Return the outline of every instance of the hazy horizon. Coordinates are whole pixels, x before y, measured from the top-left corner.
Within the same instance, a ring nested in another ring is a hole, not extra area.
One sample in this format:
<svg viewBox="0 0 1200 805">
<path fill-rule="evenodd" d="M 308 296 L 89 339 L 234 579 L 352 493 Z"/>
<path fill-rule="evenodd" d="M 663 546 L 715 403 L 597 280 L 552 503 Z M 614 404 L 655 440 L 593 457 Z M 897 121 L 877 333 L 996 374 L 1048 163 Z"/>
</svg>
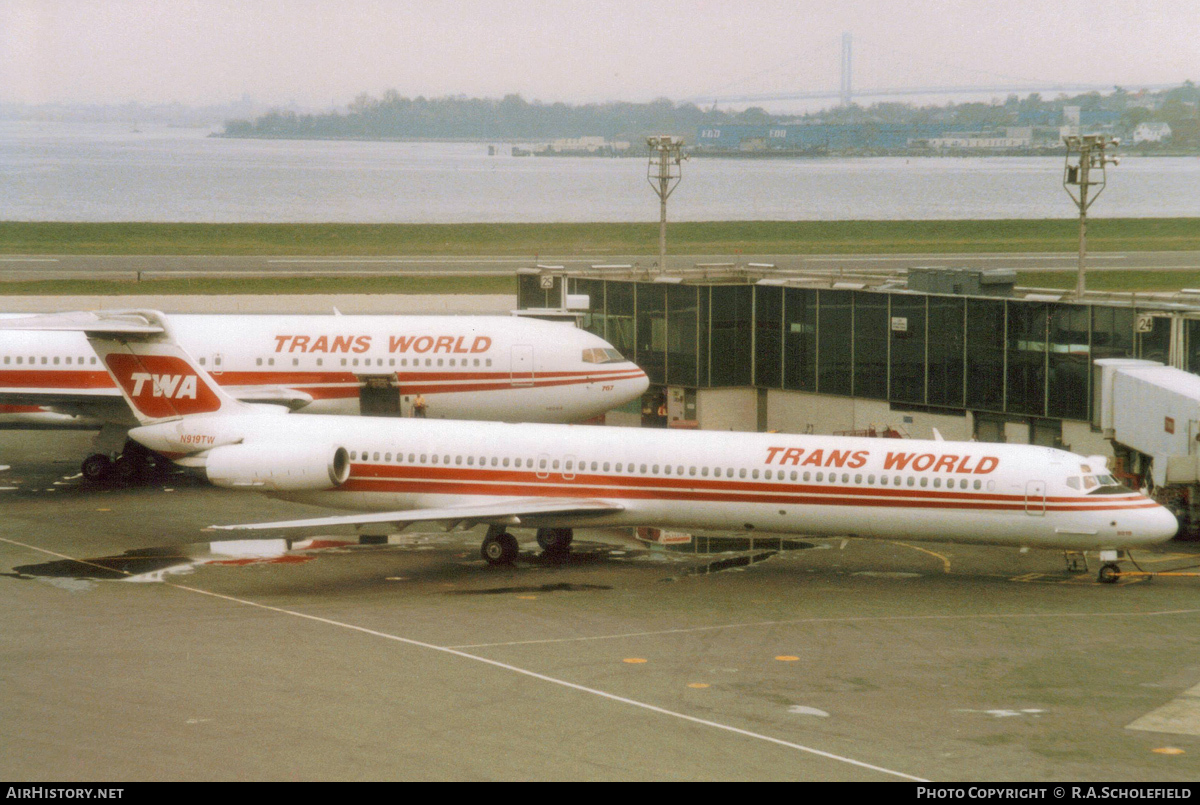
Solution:
<svg viewBox="0 0 1200 805">
<path fill-rule="evenodd" d="M 261 0 L 251 4 L 229 0 L 9 0 L 0 9 L 0 102 L 27 104 L 146 104 L 225 105 L 249 98 L 262 104 L 324 109 L 344 106 L 363 93 L 376 97 L 392 89 L 405 96 L 499 98 L 512 93 L 542 103 L 644 102 L 661 97 L 680 102 L 725 96 L 831 90 L 839 87 L 842 32 L 853 34 L 853 87 L 1023 85 L 1037 82 L 1119 84 L 1129 89 L 1200 79 L 1199 13 L 1192 0 L 1117 0 L 1104 4 L 1065 0 L 1055 5 L 1019 0 L 999 6 L 974 0 L 934 0 L 915 12 L 910 4 L 849 0 L 834 9 L 815 2 L 668 0 L 650 6 L 622 0 L 534 0 L 518 5 L 485 0 L 418 0 L 408 3 L 373 0 Z M 811 102 L 761 104 L 775 111 L 813 107 Z M 943 102 L 932 97 L 908 100 L 918 104 Z"/>
</svg>

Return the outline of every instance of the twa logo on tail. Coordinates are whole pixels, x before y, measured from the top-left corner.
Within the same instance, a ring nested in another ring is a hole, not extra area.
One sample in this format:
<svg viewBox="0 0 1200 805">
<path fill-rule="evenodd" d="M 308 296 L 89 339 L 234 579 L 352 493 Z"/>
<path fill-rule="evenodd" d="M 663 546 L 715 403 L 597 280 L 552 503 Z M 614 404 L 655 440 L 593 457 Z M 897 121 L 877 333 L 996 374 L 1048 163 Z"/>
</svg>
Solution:
<svg viewBox="0 0 1200 805">
<path fill-rule="evenodd" d="M 107 366 L 140 415 L 153 419 L 212 412 L 221 409 L 221 399 L 193 369 L 186 360 L 175 356 L 110 353 L 105 358 Z"/>
</svg>

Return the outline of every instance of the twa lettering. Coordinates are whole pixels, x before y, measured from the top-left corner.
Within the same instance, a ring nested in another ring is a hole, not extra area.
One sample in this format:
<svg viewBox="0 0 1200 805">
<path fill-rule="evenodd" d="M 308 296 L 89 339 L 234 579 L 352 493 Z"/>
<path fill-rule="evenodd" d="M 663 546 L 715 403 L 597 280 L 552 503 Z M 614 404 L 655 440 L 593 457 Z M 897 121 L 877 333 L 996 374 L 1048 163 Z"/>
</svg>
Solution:
<svg viewBox="0 0 1200 805">
<path fill-rule="evenodd" d="M 425 353 L 466 354 L 487 352 L 491 347 L 492 338 L 482 335 L 471 338 L 467 336 L 388 336 L 388 351 L 392 353 L 404 353 L 408 352 Z M 365 353 L 372 348 L 372 335 L 338 336 L 276 335 L 275 353 Z"/>
<path fill-rule="evenodd" d="M 150 355 L 137 356 L 120 353 L 109 353 L 104 359 L 121 388 L 125 391 L 139 412 L 151 418 L 159 418 L 216 411 L 220 409 L 221 403 L 215 392 L 199 378 L 188 362 L 176 356 Z"/>
<path fill-rule="evenodd" d="M 889 452 L 884 459 L 883 470 L 900 471 L 908 469 L 919 472 L 927 471 L 962 474 L 985 474 L 993 472 L 998 467 L 999 459 L 991 456 L 983 457 Z M 766 464 L 801 466 L 863 468 L 870 457 L 870 451 L 828 450 L 821 448 L 810 451 L 802 448 L 767 447 Z"/>
<path fill-rule="evenodd" d="M 131 376 L 134 386 L 131 397 L 140 397 L 147 382 L 151 382 L 154 397 L 165 397 L 179 399 L 197 399 L 197 377 L 193 375 L 153 375 L 142 372 L 134 372 Z"/>
</svg>

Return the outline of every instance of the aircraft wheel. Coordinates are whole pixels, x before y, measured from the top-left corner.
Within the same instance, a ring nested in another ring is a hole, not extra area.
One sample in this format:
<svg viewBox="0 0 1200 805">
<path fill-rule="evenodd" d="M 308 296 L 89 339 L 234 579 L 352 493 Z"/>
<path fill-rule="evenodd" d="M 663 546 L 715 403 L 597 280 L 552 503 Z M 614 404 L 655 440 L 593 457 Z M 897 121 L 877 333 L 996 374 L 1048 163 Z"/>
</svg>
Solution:
<svg viewBox="0 0 1200 805">
<path fill-rule="evenodd" d="M 1099 569 L 1098 580 L 1100 583 L 1111 584 L 1117 583 L 1119 579 L 1120 569 L 1119 565 L 1114 563 L 1109 563 L 1104 565 Z"/>
<path fill-rule="evenodd" d="M 544 528 L 537 531 L 537 540 L 540 547 L 547 553 L 568 553 L 574 536 L 571 528 Z"/>
<path fill-rule="evenodd" d="M 121 454 L 111 465 L 111 478 L 120 483 L 127 484 L 135 482 L 143 471 L 145 467 L 145 463 L 140 456 L 132 456 Z"/>
<path fill-rule="evenodd" d="M 90 455 L 82 462 L 81 471 L 84 479 L 89 482 L 100 484 L 105 483 L 111 478 L 112 468 L 112 462 L 106 455 L 97 453 Z"/>
<path fill-rule="evenodd" d="M 491 565 L 512 564 L 518 555 L 519 550 L 517 540 L 510 534 L 505 532 L 495 536 L 489 536 L 484 539 L 481 549 L 481 556 Z"/>
</svg>

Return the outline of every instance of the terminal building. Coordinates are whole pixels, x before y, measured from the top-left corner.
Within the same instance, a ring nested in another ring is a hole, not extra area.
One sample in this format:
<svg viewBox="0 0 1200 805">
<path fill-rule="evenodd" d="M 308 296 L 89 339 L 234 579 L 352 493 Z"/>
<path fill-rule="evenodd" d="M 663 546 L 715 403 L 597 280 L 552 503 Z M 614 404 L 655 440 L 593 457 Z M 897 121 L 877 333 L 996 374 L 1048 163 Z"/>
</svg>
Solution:
<svg viewBox="0 0 1200 805">
<path fill-rule="evenodd" d="M 1144 359 L 1200 374 L 1200 294 L 1117 294 L 1089 293 L 1082 303 L 1063 293 L 1016 288 L 1014 271 L 930 268 L 889 275 L 784 275 L 768 267 L 723 266 L 655 276 L 621 267 L 568 272 L 554 267 L 527 268 L 519 274 L 518 306 L 526 316 L 571 308 L 582 326 L 606 339 L 646 370 L 652 384 L 639 409 L 610 412 L 608 424 L 827 434 L 881 434 L 932 439 L 935 430 L 947 439 L 1039 444 L 1067 449 L 1079 454 L 1115 456 L 1114 469 L 1139 474 L 1150 457 L 1122 452 L 1102 426 L 1098 401 L 1101 359 Z"/>
</svg>

